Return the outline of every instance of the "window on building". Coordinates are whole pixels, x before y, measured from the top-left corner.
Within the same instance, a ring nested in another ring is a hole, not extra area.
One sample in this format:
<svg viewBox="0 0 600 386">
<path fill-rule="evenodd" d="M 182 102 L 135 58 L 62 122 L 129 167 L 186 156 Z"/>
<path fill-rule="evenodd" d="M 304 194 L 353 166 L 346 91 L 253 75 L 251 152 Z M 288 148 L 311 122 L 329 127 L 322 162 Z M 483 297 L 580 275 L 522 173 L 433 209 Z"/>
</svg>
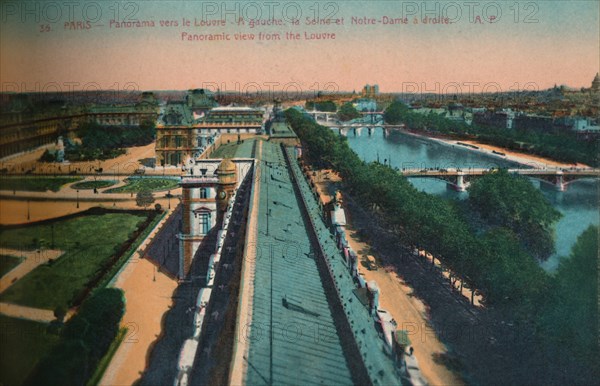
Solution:
<svg viewBox="0 0 600 386">
<path fill-rule="evenodd" d="M 200 197 L 201 199 L 205 199 L 208 198 L 208 193 L 206 188 L 200 188 Z"/>
<path fill-rule="evenodd" d="M 210 228 L 210 213 L 206 212 L 204 213 L 200 213 L 200 217 L 199 221 L 200 225 L 200 231 L 202 234 L 206 234 L 209 232 Z"/>
</svg>

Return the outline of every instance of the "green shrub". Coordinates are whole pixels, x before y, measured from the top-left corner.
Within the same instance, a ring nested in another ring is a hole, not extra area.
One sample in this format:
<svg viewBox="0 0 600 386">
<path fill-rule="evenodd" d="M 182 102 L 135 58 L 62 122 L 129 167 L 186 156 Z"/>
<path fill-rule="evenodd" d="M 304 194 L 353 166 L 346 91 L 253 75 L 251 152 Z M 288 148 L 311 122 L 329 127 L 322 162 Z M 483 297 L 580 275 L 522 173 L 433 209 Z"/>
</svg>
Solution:
<svg viewBox="0 0 600 386">
<path fill-rule="evenodd" d="M 125 310 L 125 304 L 122 290 L 113 288 L 104 288 L 97 291 L 84 302 L 75 316 L 63 328 L 60 341 L 49 354 L 41 361 L 32 374 L 27 380 L 25 384 L 34 386 L 41 385 L 84 385 L 94 371 L 100 360 L 105 354 L 116 337 L 119 330 L 119 324 Z"/>
</svg>

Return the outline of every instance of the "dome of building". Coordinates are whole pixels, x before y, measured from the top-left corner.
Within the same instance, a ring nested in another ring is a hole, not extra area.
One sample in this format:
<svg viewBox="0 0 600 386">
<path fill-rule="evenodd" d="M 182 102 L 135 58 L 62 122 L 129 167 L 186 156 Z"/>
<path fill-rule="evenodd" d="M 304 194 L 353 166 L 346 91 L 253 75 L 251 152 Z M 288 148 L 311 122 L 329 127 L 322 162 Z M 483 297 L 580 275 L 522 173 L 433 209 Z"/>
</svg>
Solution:
<svg viewBox="0 0 600 386">
<path fill-rule="evenodd" d="M 220 184 L 233 184 L 237 182 L 237 171 L 236 166 L 233 161 L 229 158 L 224 158 L 221 162 L 218 167 L 216 172 L 218 176 Z"/>
</svg>

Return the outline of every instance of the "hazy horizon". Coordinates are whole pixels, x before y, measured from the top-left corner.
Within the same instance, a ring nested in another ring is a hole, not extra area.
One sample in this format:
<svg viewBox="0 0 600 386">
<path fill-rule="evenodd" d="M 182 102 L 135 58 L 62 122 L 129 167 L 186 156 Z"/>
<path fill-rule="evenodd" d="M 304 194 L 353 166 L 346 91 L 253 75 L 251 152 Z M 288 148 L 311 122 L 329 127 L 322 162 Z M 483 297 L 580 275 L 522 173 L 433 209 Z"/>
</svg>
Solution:
<svg viewBox="0 0 600 386">
<path fill-rule="evenodd" d="M 55 9 L 42 3 L 2 3 L 2 23 L 0 27 L 0 75 L 3 91 L 62 91 L 96 89 L 182 90 L 204 88 L 246 92 L 258 89 L 263 91 L 360 90 L 364 84 L 378 84 L 382 93 L 416 92 L 436 94 L 502 92 L 550 88 L 557 84 L 577 89 L 589 87 L 599 68 L 599 1 L 499 2 L 402 2 L 380 1 L 366 3 L 352 2 L 260 2 L 256 3 L 184 1 L 107 3 L 88 1 L 69 9 L 62 3 Z M 334 19 L 343 19 L 343 25 L 306 26 L 306 18 L 315 16 L 318 10 L 319 18 L 332 14 Z M 240 15 L 248 20 L 262 11 L 260 20 L 278 20 L 286 25 L 257 26 L 239 25 Z M 228 34 L 231 40 L 215 41 L 186 41 L 183 34 Z M 277 34 L 284 40 L 236 41 L 235 33 L 254 34 Z M 125 19 L 125 14 L 134 15 L 130 20 L 152 23 L 154 27 L 118 27 L 113 18 Z M 450 24 L 423 24 L 423 17 L 436 15 L 455 20 Z M 407 17 L 408 25 L 385 25 L 380 22 L 384 16 L 390 18 Z M 336 33 L 335 40 L 305 40 L 313 33 Z M 200 20 L 225 20 L 222 27 L 193 26 Z M 291 25 L 289 14 L 302 13 L 299 25 Z M 353 18 L 378 20 L 371 25 L 353 23 Z M 297 33 L 301 40 L 285 40 L 285 32 Z M 177 21 L 177 27 L 160 24 L 162 20 Z M 182 26 L 184 17 L 192 22 L 190 27 Z M 268 19 L 270 3 L 274 16 Z M 96 21 L 86 25 L 86 19 Z"/>
</svg>

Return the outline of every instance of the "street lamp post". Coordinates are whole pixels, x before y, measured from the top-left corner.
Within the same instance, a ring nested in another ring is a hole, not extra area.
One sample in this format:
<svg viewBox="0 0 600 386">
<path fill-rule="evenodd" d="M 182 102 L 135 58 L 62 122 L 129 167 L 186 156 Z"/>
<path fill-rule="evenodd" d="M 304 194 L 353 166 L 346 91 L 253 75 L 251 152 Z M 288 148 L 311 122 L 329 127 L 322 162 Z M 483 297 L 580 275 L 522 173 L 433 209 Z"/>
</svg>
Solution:
<svg viewBox="0 0 600 386">
<path fill-rule="evenodd" d="M 168 209 L 171 209 L 170 198 L 171 198 L 170 189 L 167 194 L 168 200 Z"/>
<path fill-rule="evenodd" d="M 79 189 L 76 190 L 77 194 L 77 202 L 76 206 L 77 208 L 81 207 L 79 205 Z"/>
</svg>

